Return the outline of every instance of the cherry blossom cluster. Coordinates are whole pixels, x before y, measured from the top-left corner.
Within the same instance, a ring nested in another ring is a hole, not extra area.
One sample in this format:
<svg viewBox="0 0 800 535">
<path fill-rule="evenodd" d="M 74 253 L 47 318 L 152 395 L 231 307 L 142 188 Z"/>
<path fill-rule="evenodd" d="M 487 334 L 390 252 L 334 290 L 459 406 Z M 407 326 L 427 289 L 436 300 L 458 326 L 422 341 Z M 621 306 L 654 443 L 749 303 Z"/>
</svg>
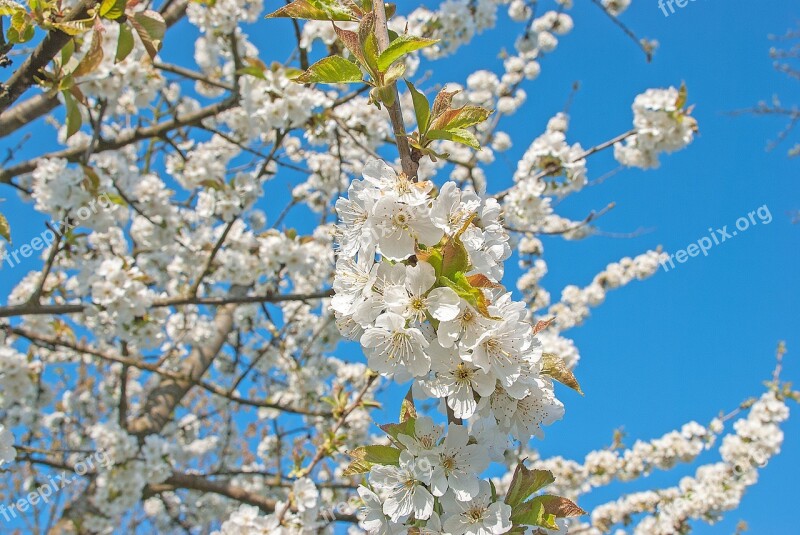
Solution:
<svg viewBox="0 0 800 535">
<path fill-rule="evenodd" d="M 536 468 L 548 470 L 556 477 L 550 491 L 575 499 L 613 482 L 626 482 L 645 477 L 657 470 L 668 471 L 680 464 L 690 464 L 717 444 L 723 461 L 700 466 L 693 477 L 684 477 L 677 487 L 631 493 L 594 509 L 590 523 L 577 519 L 559 519 L 558 524 L 562 530 L 599 535 L 603 533 L 620 533 L 620 526 L 635 524 L 632 533 L 643 534 L 657 533 L 666 534 L 681 532 L 689 520 L 698 519 L 714 522 L 723 512 L 737 508 L 747 487 L 755 483 L 758 470 L 766 466 L 771 457 L 779 453 L 784 434 L 778 426 L 788 418 L 788 407 L 785 399 L 771 388 L 753 403 L 746 416 L 735 421 L 732 432 L 723 436 L 726 421 L 736 414 L 714 419 L 707 427 L 693 421 L 652 441 L 637 440 L 628 450 L 618 444 L 610 448 L 589 452 L 581 463 L 558 456 L 543 459 L 537 451 L 526 447 L 518 451 L 506 453 L 506 463 L 510 468 L 521 458 L 528 458 Z M 492 480 L 498 493 L 506 491 L 511 481 L 510 472 Z"/>
<path fill-rule="evenodd" d="M 376 465 L 369 472 L 369 487 L 362 486 L 357 490 L 365 505 L 362 526 L 371 533 L 397 532 L 410 519 L 426 521 L 424 528 L 432 533 L 443 533 L 477 535 L 484 533 L 501 534 L 511 530 L 511 507 L 493 497 L 489 482 L 479 478 L 479 474 L 487 468 L 491 461 L 501 461 L 507 445 L 503 435 L 494 424 L 487 424 L 485 420 L 478 420 L 471 431 L 459 424 L 448 424 L 446 433 L 443 425 L 436 425 L 429 416 L 415 419 L 413 434 L 398 433 L 396 439 L 403 447 L 397 465 Z"/>
<path fill-rule="evenodd" d="M 722 513 L 737 508 L 746 489 L 757 482 L 759 468 L 763 468 L 771 458 L 779 453 L 783 440 L 783 432 L 778 425 L 788 418 L 789 410 L 785 400 L 772 391 L 768 391 L 755 402 L 747 415 L 734 423 L 734 432 L 725 436 L 719 449 L 723 461 L 699 467 L 693 476 L 683 478 L 676 487 L 630 494 L 616 501 L 596 507 L 592 515 L 592 528 L 586 533 L 597 534 L 610 532 L 616 524 L 627 522 L 635 515 L 646 513 L 639 521 L 632 533 L 639 534 L 671 534 L 683 530 L 689 520 L 700 519 L 712 522 L 721 517 Z"/>
<path fill-rule="evenodd" d="M 441 399 L 456 420 L 476 418 L 476 424 L 490 442 L 508 433 L 524 442 L 532 436 L 543 436 L 542 427 L 562 417 L 564 407 L 554 396 L 551 380 L 541 375 L 541 346 L 526 319 L 526 305 L 513 301 L 500 285 L 504 261 L 510 253 L 496 200 L 482 198 L 449 182 L 436 192 L 431 181 L 413 182 L 377 159 L 364 166 L 364 180 L 356 180 L 336 206 L 341 222 L 332 307 L 337 315 L 337 323 L 345 337 L 360 341 L 372 369 L 399 382 L 413 379 L 418 394 Z M 429 420 L 416 421 L 416 440 L 402 434 L 397 439 L 406 446 L 398 467 L 375 467 L 370 473 L 370 481 L 382 496 L 383 511 L 393 522 L 401 525 L 411 515 L 419 521 L 431 518 L 435 496 L 465 510 L 448 509 L 445 524 L 455 522 L 457 514 L 479 514 L 469 508 L 483 503 L 489 490 L 480 483 L 479 474 L 489 466 L 484 446 L 467 445 L 470 439 L 466 426 L 450 424 L 446 434 Z M 504 525 L 487 503 L 484 513 Z M 398 480 L 419 482 L 407 490 Z M 410 443 L 425 444 L 422 452 Z"/>
<path fill-rule="evenodd" d="M 501 121 L 523 109 L 531 82 L 573 27 L 572 1 L 447 0 L 428 7 L 404 6 L 388 23 L 393 32 L 436 38 L 439 44 L 404 56 L 405 77 L 417 81 L 433 61 L 448 57 L 507 14 L 520 25 L 514 44 L 495 65 L 480 65 L 454 85 L 453 109 L 470 104 L 496 111 L 489 121 L 470 127 L 484 148 L 480 151 L 439 139 L 430 146 L 447 157 L 421 159 L 417 184 L 376 160 L 395 133 L 385 115 L 354 87 L 295 84 L 296 64 L 273 63 L 247 34 L 265 10 L 262 0 L 163 3 L 168 29 L 186 14 L 195 56 L 176 66 L 174 53 L 151 58 L 138 36 L 128 57 L 116 59 L 120 22 L 102 19 L 76 41 L 72 64 L 91 55 L 94 34 L 101 36 L 102 57 L 93 72 L 73 78 L 87 104 L 79 106 L 84 128 L 67 137 L 68 126 L 50 118 L 53 140 L 24 172 L 11 172 L 30 144 L 3 167 L 32 209 L 55 221 L 70 220 L 104 191 L 114 201 L 64 238 L 50 265 L 16 271 L 0 328 L 0 465 L 17 489 L 29 492 L 59 464 L 74 467 L 88 449 L 106 451 L 111 462 L 82 477 L 55 516 L 75 516 L 84 530 L 100 533 L 131 527 L 169 534 L 186 525 L 224 534 L 330 534 L 350 522 L 349 533 L 499 534 L 510 531 L 513 514 L 500 496 L 511 487 L 512 474 L 488 481 L 494 463 L 518 464 L 521 450 L 534 467 L 551 471 L 557 480 L 546 491 L 572 497 L 615 480 L 629 480 L 694 459 L 722 430 L 718 421 L 706 428 L 693 424 L 627 450 L 599 450 L 579 462 L 541 456 L 527 442 L 564 413 L 544 369 L 545 353 L 558 356 L 568 370 L 579 362 L 578 347 L 562 333 L 584 321 L 610 290 L 651 275 L 658 265 L 659 251 L 611 264 L 586 287 L 568 286 L 555 305 L 541 283 L 548 270 L 541 233 L 577 239 L 592 235 L 592 226 L 560 215 L 557 200 L 587 189 L 589 149 L 567 138 L 569 117 L 557 113 L 537 139 L 512 140 Z M 780 399 L 752 408 L 759 419 L 736 424 L 737 436 L 723 440 L 725 468 L 706 469 L 677 489 L 639 494 L 599 510 L 593 531 L 638 512 L 654 515 L 640 531 L 666 531 L 687 512 L 700 519 L 738 503 L 740 484 L 728 493 L 720 475 L 738 474 L 750 484 L 749 458 L 761 464 L 780 444 Z M 680 90 L 649 90 L 634 103 L 634 132 L 615 148 L 622 164 L 649 167 L 661 153 L 685 147 L 695 132 Z M 411 398 L 432 398 L 449 418 L 412 416 L 378 437 L 370 412 L 383 385 L 369 369 L 398 381 L 413 381 Z M 162 394 L 188 374 L 185 366 L 200 354 L 211 359 L 160 424 L 135 432 Z M 342 48 L 330 21 L 302 22 L 298 47 L 315 56 Z M 491 163 L 514 142 L 526 147 L 510 191 L 490 194 L 487 186 L 508 179 L 502 167 Z M 514 249 L 526 273 L 517 283 L 525 302 L 518 302 L 499 284 Z M 255 204 L 273 202 L 275 176 L 291 185 L 287 208 L 275 219 Z M 376 442 L 391 462 L 366 456 L 358 473 L 351 472 L 346 455 Z M 400 92 L 407 133 L 417 120 L 409 93 Z M 363 345 L 366 364 L 338 345 L 343 336 Z M 628 0 L 601 0 L 609 14 L 619 15 L 630 5 Z M 689 496 L 710 495 L 705 513 Z M 531 326 L 554 317 L 549 327 L 534 335 Z M 37 309 L 36 314 L 13 316 L 15 308 Z M 342 225 L 331 223 L 335 203 Z M 510 448 L 510 435 L 524 444 Z"/>
<path fill-rule="evenodd" d="M 582 324 L 589 315 L 590 309 L 601 305 L 605 300 L 608 291 L 625 286 L 635 280 L 645 280 L 657 272 L 661 261 L 666 257 L 665 253 L 658 251 L 649 251 L 633 258 L 626 257 L 617 262 L 609 264 L 606 269 L 596 275 L 591 284 L 583 288 L 573 285 L 566 286 L 562 291 L 561 300 L 550 307 L 546 315 L 550 317 L 555 317 L 557 326 L 561 331 Z"/>
<path fill-rule="evenodd" d="M 631 0 L 602 0 L 602 4 L 605 9 L 609 13 L 614 16 L 619 16 L 630 7 Z"/>
<path fill-rule="evenodd" d="M 686 93 L 685 88 L 670 87 L 665 89 L 649 89 L 635 98 L 632 108 L 634 115 L 634 136 L 614 145 L 615 157 L 622 165 L 646 169 L 658 167 L 660 153 L 671 153 L 684 148 L 692 142 L 697 128 L 697 121 L 690 116 L 691 109 L 686 109 Z"/>
</svg>

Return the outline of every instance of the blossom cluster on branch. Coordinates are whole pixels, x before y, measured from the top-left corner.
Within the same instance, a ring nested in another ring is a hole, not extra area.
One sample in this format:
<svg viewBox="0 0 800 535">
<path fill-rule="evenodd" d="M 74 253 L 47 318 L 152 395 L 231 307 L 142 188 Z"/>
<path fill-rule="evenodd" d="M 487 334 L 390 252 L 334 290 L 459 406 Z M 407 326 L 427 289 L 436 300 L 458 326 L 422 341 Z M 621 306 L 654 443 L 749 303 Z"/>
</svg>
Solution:
<svg viewBox="0 0 800 535">
<path fill-rule="evenodd" d="M 727 438 L 718 425 L 689 424 L 656 440 L 591 453 L 581 462 L 541 457 L 532 439 L 565 413 L 553 382 L 581 391 L 576 376 L 580 350 L 565 331 L 583 323 L 610 291 L 655 274 L 662 253 L 659 248 L 612 263 L 590 280 L 569 284 L 552 303 L 547 285 L 546 238 L 589 239 L 609 206 L 574 221 L 559 202 L 604 179 L 590 157 L 608 149 L 621 167 L 653 168 L 664 154 L 687 147 L 696 132 L 685 88 L 650 88 L 633 101 L 633 129 L 588 141 L 571 139 L 567 112 L 556 113 L 524 139 L 510 137 L 512 119 L 528 103 L 527 91 L 574 29 L 572 0 L 448 0 L 425 7 L 368 0 L 298 0 L 269 6 L 293 21 L 265 26 L 261 0 L 167 1 L 158 6 L 121 1 L 40 1 L 30 10 L 13 0 L 0 3 L 7 42 L 17 56 L 0 89 L 0 137 L 14 140 L 0 169 L 0 185 L 20 193 L 13 210 L 50 220 L 26 250 L 19 239 L 28 220 L 0 217 L 0 258 L 13 253 L 26 262 L 0 264 L 12 287 L 0 309 L 0 479 L 21 498 L 64 471 L 75 481 L 30 515 L 52 518 L 55 530 L 83 535 L 134 531 L 296 535 L 337 533 L 490 534 L 612 529 L 639 520 L 643 532 L 710 519 L 735 506 L 760 465 L 779 450 L 783 406 L 792 395 L 775 384 Z M 690 462 L 716 439 L 723 444 L 724 466 L 703 469 L 674 489 L 626 497 L 586 514 L 572 502 L 593 488 Z M 458 54 L 477 34 L 494 30 L 507 15 L 515 32 L 496 64 L 486 63 L 445 86 L 425 73 Z M 375 426 L 373 411 L 397 392 L 396 382 L 409 389 L 398 421 Z M 629 0 L 594 1 L 631 35 L 620 19 Z M 106 451 L 108 461 L 80 475 L 77 468 L 90 451 Z M 296 44 L 289 61 L 270 54 L 273 39 Z M 518 261 L 524 274 L 508 281 L 508 263 Z M 501 164 L 516 144 L 521 152 L 506 170 Z M 734 488 L 721 484 L 732 471 L 741 470 Z M 655 43 L 635 39 L 649 57 Z M 26 126 L 39 127 L 35 140 L 26 136 Z"/>
</svg>

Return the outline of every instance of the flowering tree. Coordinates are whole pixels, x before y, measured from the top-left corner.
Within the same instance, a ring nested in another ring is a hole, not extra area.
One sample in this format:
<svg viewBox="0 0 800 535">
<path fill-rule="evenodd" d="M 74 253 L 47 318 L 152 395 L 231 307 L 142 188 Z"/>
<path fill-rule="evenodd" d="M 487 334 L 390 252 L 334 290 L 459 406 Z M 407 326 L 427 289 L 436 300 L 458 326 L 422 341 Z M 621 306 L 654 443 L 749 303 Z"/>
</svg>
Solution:
<svg viewBox="0 0 800 535">
<path fill-rule="evenodd" d="M 609 290 L 652 276 L 666 256 L 658 249 L 610 265 L 586 287 L 568 286 L 556 303 L 539 283 L 547 271 L 540 235 L 587 239 L 600 212 L 574 222 L 557 214 L 555 202 L 588 186 L 588 157 L 611 148 L 621 167 L 656 168 L 662 155 L 689 146 L 697 130 L 685 88 L 649 89 L 634 100 L 632 128 L 588 149 L 567 142 L 568 116 L 561 112 L 531 141 L 506 191 L 493 189 L 485 168 L 513 142 L 499 127 L 525 100 L 524 87 L 572 27 L 571 1 L 448 0 L 434 9 L 365 0 L 293 0 L 268 16 L 290 19 L 297 49 L 288 62 L 278 64 L 256 49 L 243 29 L 277 32 L 278 22 L 261 20 L 261 2 L 168 0 L 156 10 L 145 3 L 120 0 L 18 3 L 0 0 L 6 32 L 0 49 L 6 69 L 22 43 L 33 42 L 0 91 L 0 134 L 27 143 L 20 131 L 55 109 L 60 148 L 22 159 L 11 149 L 0 180 L 51 222 L 27 245 L 13 241 L 18 223 L 0 215 L 3 269 L 10 271 L 35 252 L 42 264 L 19 279 L 0 312 L 0 460 L 9 491 L 0 515 L 37 533 L 175 532 L 449 534 L 604 533 L 623 528 L 646 534 L 688 532 L 692 521 L 714 521 L 737 505 L 761 466 L 780 450 L 788 400 L 799 396 L 779 379 L 784 348 L 764 393 L 705 425 L 692 422 L 653 441 L 600 449 L 580 461 L 540 457 L 535 448 L 546 426 L 565 416 L 553 382 L 581 391 L 574 370 L 580 355 L 565 332 L 584 321 Z M 505 53 L 502 74 L 477 69 L 462 85 L 430 86 L 419 73 L 421 63 L 445 60 L 477 34 L 493 27 L 502 6 L 521 27 L 513 53 Z M 577 503 L 593 489 L 692 461 L 719 441 L 720 462 L 701 466 L 678 486 L 629 494 L 587 513 Z M 166 63 L 161 46 L 184 16 L 195 30 L 194 65 Z M 291 176 L 291 198 L 273 222 L 257 207 L 261 198 L 278 199 L 281 176 Z M 398 389 L 407 390 L 397 421 L 373 422 L 372 413 Z M 628 35 L 635 34 L 618 19 L 629 1 L 592 1 Z M 516 281 L 504 281 L 504 265 L 518 261 L 526 273 Z M 293 210 L 307 210 L 304 228 L 285 228 Z M 649 58 L 655 43 L 635 39 Z"/>
</svg>

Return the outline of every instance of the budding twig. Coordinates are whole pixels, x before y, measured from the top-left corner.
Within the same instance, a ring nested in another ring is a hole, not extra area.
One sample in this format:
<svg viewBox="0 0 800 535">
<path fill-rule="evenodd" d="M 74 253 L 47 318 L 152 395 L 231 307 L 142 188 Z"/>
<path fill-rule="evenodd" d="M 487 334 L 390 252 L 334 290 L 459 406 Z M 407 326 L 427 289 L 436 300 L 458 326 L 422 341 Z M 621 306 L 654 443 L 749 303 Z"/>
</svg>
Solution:
<svg viewBox="0 0 800 535">
<path fill-rule="evenodd" d="M 412 156 L 407 137 L 396 83 L 392 82 L 391 90 L 394 94 L 394 102 L 387 108 L 398 148 L 403 172 L 415 182 L 417 179 L 418 163 Z M 378 54 L 382 52 L 390 45 L 385 7 L 383 0 L 374 1 L 374 11 L 376 19 L 375 32 L 378 44 Z"/>
</svg>

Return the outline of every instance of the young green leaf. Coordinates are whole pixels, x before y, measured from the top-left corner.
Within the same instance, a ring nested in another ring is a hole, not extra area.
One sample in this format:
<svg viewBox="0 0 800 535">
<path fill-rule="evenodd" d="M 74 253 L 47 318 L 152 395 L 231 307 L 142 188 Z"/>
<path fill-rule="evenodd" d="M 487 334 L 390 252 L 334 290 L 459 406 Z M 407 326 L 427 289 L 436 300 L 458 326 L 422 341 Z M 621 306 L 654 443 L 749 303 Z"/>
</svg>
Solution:
<svg viewBox="0 0 800 535">
<path fill-rule="evenodd" d="M 363 62 L 375 80 L 380 77 L 377 65 L 378 55 L 378 44 L 375 29 L 376 18 L 374 12 L 367 12 L 360 22 L 358 28 L 358 40 L 363 56 Z"/>
<path fill-rule="evenodd" d="M 24 43 L 32 39 L 34 35 L 34 27 L 32 23 L 32 19 L 24 9 L 23 10 L 15 11 L 11 17 L 10 25 L 7 31 L 7 37 L 9 42 L 15 44 Z"/>
<path fill-rule="evenodd" d="M 675 105 L 678 110 L 682 110 L 686 106 L 688 99 L 688 91 L 685 82 L 682 82 L 679 91 L 678 97 Z"/>
<path fill-rule="evenodd" d="M 519 462 L 514 472 L 510 486 L 504 501 L 513 508 L 521 504 L 536 492 L 556 481 L 551 472 L 544 470 L 531 470 L 526 467 L 523 462 Z"/>
<path fill-rule="evenodd" d="M 453 97 L 459 92 L 458 90 L 454 91 L 447 91 L 443 88 L 437 95 L 434 100 L 432 113 L 434 118 L 440 115 L 450 108 Z"/>
<path fill-rule="evenodd" d="M 555 516 L 557 518 L 567 518 L 581 516 L 588 514 L 583 509 L 569 499 L 558 496 L 550 495 L 542 495 L 536 497 L 530 501 L 541 503 L 543 506 L 546 514 Z"/>
<path fill-rule="evenodd" d="M 134 41 L 133 32 L 130 25 L 126 24 L 119 24 L 119 34 L 115 58 L 115 62 L 119 62 L 125 59 L 133 49 L 134 45 Z"/>
<path fill-rule="evenodd" d="M 354 83 L 361 82 L 363 78 L 362 72 L 356 64 L 339 56 L 329 56 L 319 61 L 312 65 L 302 74 L 293 81 L 304 84 L 309 83 Z"/>
<path fill-rule="evenodd" d="M 166 24 L 163 18 L 158 12 L 151 10 L 146 10 L 137 13 L 132 17 L 128 19 L 139 36 L 146 50 L 153 59 L 161 48 L 166 29 Z"/>
<path fill-rule="evenodd" d="M 423 135 L 427 132 L 429 123 L 430 113 L 430 104 L 426 96 L 422 92 L 418 91 L 410 81 L 406 80 L 406 84 L 411 94 L 418 127 L 420 134 Z"/>
<path fill-rule="evenodd" d="M 88 50 L 71 75 L 78 77 L 83 76 L 90 73 L 96 69 L 102 61 L 104 54 L 102 46 L 102 37 L 98 31 L 93 32 L 91 41 Z"/>
<path fill-rule="evenodd" d="M 417 418 L 417 413 L 413 398 L 412 391 L 410 388 L 401 405 L 400 416 L 400 422 L 402 423 Z"/>
<path fill-rule="evenodd" d="M 359 36 L 356 32 L 342 29 L 335 25 L 334 24 L 334 29 L 337 35 L 351 54 L 364 66 L 366 67 L 367 63 L 362 48 L 359 38 Z"/>
<path fill-rule="evenodd" d="M 542 361 L 542 374 L 548 376 L 578 392 L 579 394 L 583 395 L 581 388 L 571 369 L 567 366 L 565 361 L 560 357 L 551 353 L 544 353 Z"/>
<path fill-rule="evenodd" d="M 352 10 L 340 4 L 334 0 L 294 0 L 293 2 L 265 16 L 265 18 L 288 18 L 309 20 L 350 21 L 356 20 L 355 15 Z"/>
<path fill-rule="evenodd" d="M 82 117 L 76 101 L 72 94 L 67 90 L 62 92 L 65 101 L 66 115 L 66 124 L 67 128 L 66 137 L 68 139 L 79 130 L 82 124 Z"/>
<path fill-rule="evenodd" d="M 466 128 L 480 123 L 484 121 L 491 115 L 491 111 L 479 106 L 468 105 L 461 108 L 447 110 L 438 116 L 431 124 L 431 129 L 452 130 L 458 128 Z"/>
<path fill-rule="evenodd" d="M 103 0 L 100 5 L 99 13 L 101 17 L 112 20 L 115 20 L 119 18 L 124 14 L 127 2 L 127 0 Z"/>
<path fill-rule="evenodd" d="M 0 236 L 8 242 L 11 243 L 11 232 L 9 223 L 6 217 L 0 212 Z"/>
<path fill-rule="evenodd" d="M 389 85 L 395 82 L 402 77 L 406 69 L 406 65 L 403 63 L 398 63 L 391 66 L 385 74 L 383 81 L 384 85 Z"/>
<path fill-rule="evenodd" d="M 399 461 L 401 450 L 390 446 L 380 445 L 367 446 L 359 447 L 349 453 L 350 457 L 357 461 L 363 461 L 375 464 L 388 465 L 398 465 Z"/>
<path fill-rule="evenodd" d="M 354 460 L 346 467 L 343 473 L 344 476 L 350 476 L 368 473 L 373 465 L 374 464 L 363 460 Z"/>
<path fill-rule="evenodd" d="M 416 418 L 409 418 L 404 421 L 396 424 L 394 423 L 380 425 L 379 427 L 392 438 L 396 440 L 400 434 L 411 436 L 414 436 Z"/>
<path fill-rule="evenodd" d="M 18 12 L 25 12 L 25 8 L 19 3 L 12 0 L 0 0 L 0 16 L 11 16 Z"/>
<path fill-rule="evenodd" d="M 433 140 L 447 140 L 459 143 L 470 147 L 477 150 L 480 150 L 480 143 L 476 136 L 471 131 L 457 128 L 450 130 L 431 130 L 426 133 L 426 138 Z"/>
<path fill-rule="evenodd" d="M 514 525 L 524 525 L 542 527 L 548 529 L 559 529 L 555 522 L 556 517 L 554 515 L 547 513 L 546 509 L 542 503 L 534 500 L 523 503 L 513 509 L 511 520 Z"/>
<path fill-rule="evenodd" d="M 453 280 L 457 272 L 465 272 L 468 270 L 470 263 L 469 255 L 462 241 L 456 235 L 446 242 L 442 248 L 442 275 Z"/>
<path fill-rule="evenodd" d="M 95 18 L 90 18 L 88 19 L 76 20 L 72 21 L 58 22 L 51 23 L 50 26 L 72 36 L 80 35 L 92 29 L 95 22 Z"/>
<path fill-rule="evenodd" d="M 379 56 L 377 62 L 378 67 L 381 71 L 385 71 L 397 60 L 409 53 L 433 45 L 439 41 L 436 39 L 431 39 L 413 36 L 413 35 L 404 34 L 398 36 Z"/>
</svg>

